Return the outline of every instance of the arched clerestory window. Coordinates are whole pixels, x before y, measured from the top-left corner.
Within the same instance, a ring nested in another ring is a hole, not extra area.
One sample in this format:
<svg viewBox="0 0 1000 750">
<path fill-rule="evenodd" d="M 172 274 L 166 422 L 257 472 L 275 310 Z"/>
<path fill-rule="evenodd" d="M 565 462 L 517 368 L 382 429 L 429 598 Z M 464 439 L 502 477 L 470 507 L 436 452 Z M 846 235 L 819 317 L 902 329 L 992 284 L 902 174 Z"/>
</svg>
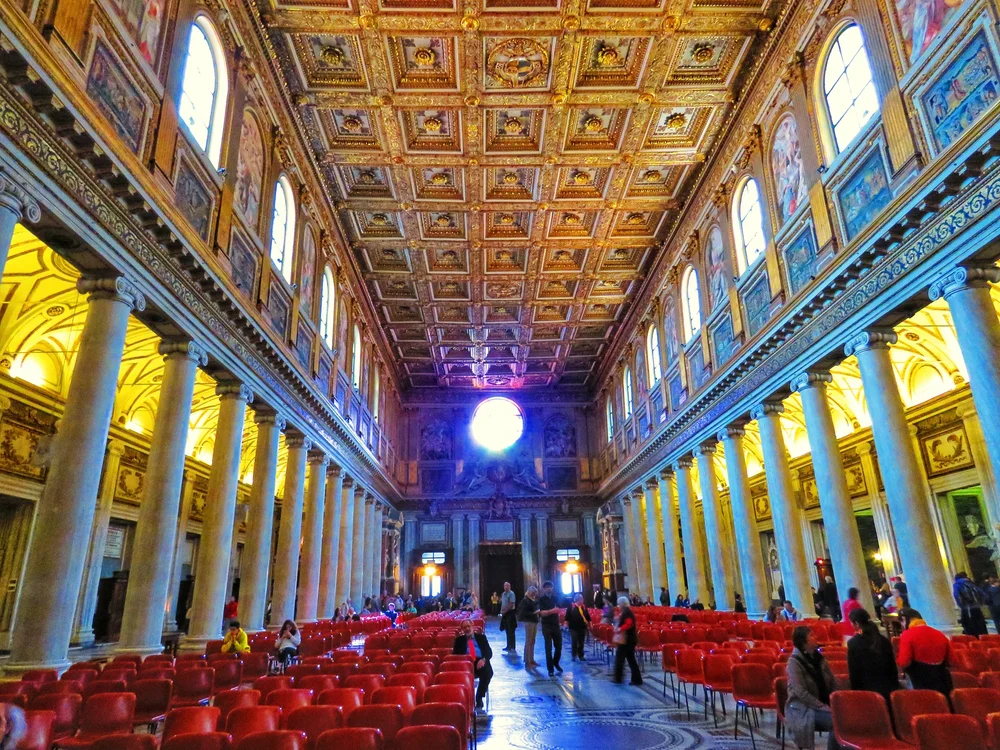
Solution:
<svg viewBox="0 0 1000 750">
<path fill-rule="evenodd" d="M 624 372 L 622 384 L 623 394 L 623 399 L 624 419 L 627 420 L 632 416 L 633 410 L 633 381 L 631 368 L 626 366 Z"/>
<path fill-rule="evenodd" d="M 738 269 L 741 277 L 765 250 L 765 239 L 763 227 L 763 218 L 759 187 L 755 179 L 750 178 L 743 183 L 734 202 L 734 219 L 733 223 Z"/>
<path fill-rule="evenodd" d="M 688 266 L 683 274 L 681 284 L 682 298 L 683 335 L 685 343 L 691 340 L 700 330 L 702 324 L 699 282 L 696 269 L 692 266 Z"/>
<path fill-rule="evenodd" d="M 659 382 L 661 378 L 661 358 L 659 336 L 658 331 L 655 325 L 651 324 L 648 329 L 646 338 L 647 358 L 647 364 L 649 383 L 651 388 Z"/>
<path fill-rule="evenodd" d="M 359 328 L 356 324 L 353 329 L 352 363 L 351 376 L 352 386 L 355 390 L 359 390 L 361 386 L 362 366 L 362 342 Z"/>
<path fill-rule="evenodd" d="M 613 400 L 610 395 L 606 399 L 606 420 L 607 436 L 608 442 L 611 442 L 614 436 L 615 427 L 614 410 Z"/>
<path fill-rule="evenodd" d="M 328 265 L 324 271 L 321 286 L 320 313 L 319 325 L 321 338 L 331 350 L 335 347 L 335 314 L 336 306 L 334 277 L 331 269 Z"/>
<path fill-rule="evenodd" d="M 224 52 L 220 37 L 208 16 L 200 14 L 195 17 L 190 29 L 185 57 L 178 110 L 179 118 L 199 148 L 204 152 L 215 167 L 219 167 L 229 87 L 229 81 Z"/>
<path fill-rule="evenodd" d="M 276 182 L 274 196 L 272 216 L 270 257 L 274 265 L 289 284 L 292 280 L 294 258 L 295 210 L 293 192 L 289 181 L 286 175 L 282 174 Z"/>
<path fill-rule="evenodd" d="M 823 101 L 825 105 L 835 153 L 839 153 L 849 145 L 880 108 L 861 28 L 857 23 L 850 23 L 840 30 L 829 47 L 822 69 Z"/>
</svg>

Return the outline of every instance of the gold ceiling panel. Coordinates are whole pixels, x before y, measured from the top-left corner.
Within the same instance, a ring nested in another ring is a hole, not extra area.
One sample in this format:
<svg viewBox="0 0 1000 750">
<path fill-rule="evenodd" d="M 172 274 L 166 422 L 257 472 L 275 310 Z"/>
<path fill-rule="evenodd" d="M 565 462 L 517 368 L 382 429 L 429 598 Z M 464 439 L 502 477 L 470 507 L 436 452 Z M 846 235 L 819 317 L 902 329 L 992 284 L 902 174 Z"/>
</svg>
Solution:
<svg viewBox="0 0 1000 750">
<path fill-rule="evenodd" d="M 549 0 L 385 0 L 355 4 L 353 0 L 258 0 L 274 57 L 283 74 L 306 142 L 310 143 L 388 340 L 399 357 L 399 373 L 413 387 L 592 387 L 596 363 L 617 332 L 696 177 L 741 90 L 741 76 L 766 34 L 760 0 L 590 0 L 571 3 Z M 782 9 L 768 5 L 770 18 Z"/>
</svg>

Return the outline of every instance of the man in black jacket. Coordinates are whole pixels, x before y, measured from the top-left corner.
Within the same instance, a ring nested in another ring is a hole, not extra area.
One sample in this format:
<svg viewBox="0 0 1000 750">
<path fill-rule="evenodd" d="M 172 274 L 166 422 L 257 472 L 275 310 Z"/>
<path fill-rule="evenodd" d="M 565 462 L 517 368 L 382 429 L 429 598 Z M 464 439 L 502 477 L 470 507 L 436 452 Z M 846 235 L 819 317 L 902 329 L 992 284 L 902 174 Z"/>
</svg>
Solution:
<svg viewBox="0 0 1000 750">
<path fill-rule="evenodd" d="M 571 646 L 572 660 L 580 659 L 585 662 L 585 646 L 586 634 L 591 624 L 591 615 L 584 605 L 583 594 L 576 594 L 572 606 L 566 610 L 566 621 L 571 637 Z"/>
<path fill-rule="evenodd" d="M 473 662 L 475 675 L 479 682 L 476 693 L 476 711 L 483 711 L 483 700 L 493 675 L 493 671 L 490 662 L 492 655 L 492 651 L 486 636 L 481 633 L 475 633 L 472 620 L 467 619 L 462 621 L 462 633 L 456 637 L 453 649 L 453 654 L 467 654 Z"/>
</svg>

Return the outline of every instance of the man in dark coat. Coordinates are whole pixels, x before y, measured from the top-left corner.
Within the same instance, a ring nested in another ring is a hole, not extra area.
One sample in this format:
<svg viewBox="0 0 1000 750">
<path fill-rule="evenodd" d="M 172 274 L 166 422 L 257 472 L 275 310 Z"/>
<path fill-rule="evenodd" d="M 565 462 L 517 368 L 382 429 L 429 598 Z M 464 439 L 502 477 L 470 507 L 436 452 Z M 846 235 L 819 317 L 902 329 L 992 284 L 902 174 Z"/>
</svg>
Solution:
<svg viewBox="0 0 1000 750">
<path fill-rule="evenodd" d="M 493 671 L 490 662 L 492 655 L 492 651 L 486 636 L 481 633 L 475 633 L 471 618 L 462 621 L 462 631 L 456 638 L 452 653 L 457 655 L 466 654 L 473 660 L 475 676 L 479 681 L 476 693 L 476 712 L 481 712 L 484 707 L 484 698 L 493 675 Z"/>
<path fill-rule="evenodd" d="M 566 624 L 571 636 L 571 648 L 572 660 L 585 661 L 585 646 L 586 634 L 591 624 L 591 615 L 584 605 L 583 594 L 576 594 L 572 606 L 566 609 Z"/>
</svg>

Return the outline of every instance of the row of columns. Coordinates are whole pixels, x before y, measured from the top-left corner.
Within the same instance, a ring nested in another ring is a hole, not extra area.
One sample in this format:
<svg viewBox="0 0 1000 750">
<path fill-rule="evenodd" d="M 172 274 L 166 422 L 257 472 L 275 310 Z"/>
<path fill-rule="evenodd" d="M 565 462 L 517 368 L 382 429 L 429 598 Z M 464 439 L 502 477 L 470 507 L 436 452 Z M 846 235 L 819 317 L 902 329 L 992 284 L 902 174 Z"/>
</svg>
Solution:
<svg viewBox="0 0 1000 750">
<path fill-rule="evenodd" d="M 82 279 L 77 288 L 88 297 L 87 312 L 63 415 L 51 449 L 48 477 L 37 508 L 11 640 L 10 674 L 34 668 L 65 668 L 73 631 L 85 635 L 93 616 L 94 576 L 84 573 L 99 564 L 114 492 L 98 490 L 115 481 L 118 451 L 108 449 L 108 436 L 130 315 L 145 308 L 144 296 L 131 281 L 114 276 Z M 274 558 L 271 624 L 276 627 L 287 617 L 305 622 L 330 616 L 342 600 L 376 593 L 379 588 L 383 510 L 379 500 L 343 473 L 301 433 L 287 431 L 288 458 L 276 554 Z M 196 371 L 207 363 L 207 349 L 195 341 L 162 341 L 159 351 L 164 358 L 164 371 L 138 519 L 118 650 L 134 653 L 158 653 L 179 576 L 179 556 L 191 495 L 183 493 L 185 456 Z M 246 409 L 254 394 L 239 381 L 218 381 L 219 416 L 203 517 L 188 636 L 181 649 L 203 650 L 207 641 L 220 636 L 237 528 L 236 502 Z M 285 419 L 263 406 L 256 411 L 257 446 L 245 544 L 239 616 L 247 630 L 262 630 L 270 577 L 279 433 L 285 429 Z M 0 233 L 8 238 L 4 206 L 0 204 Z M 64 613 L 80 611 L 79 620 Z"/>
<path fill-rule="evenodd" d="M 732 563 L 726 551 L 727 535 L 717 488 L 714 454 L 721 441 L 725 455 L 741 586 L 750 615 L 761 615 L 770 604 L 743 450 L 744 424 L 752 419 L 758 422 L 766 481 L 786 599 L 810 613 L 812 597 L 801 510 L 797 502 L 780 420 L 781 400 L 766 400 L 692 452 L 698 462 L 704 524 L 696 517 L 690 458 L 685 455 L 623 500 L 628 570 L 640 594 L 657 599 L 660 587 L 709 603 L 709 575 L 717 609 L 732 609 L 736 582 Z M 844 348 L 844 356 L 856 356 L 881 470 L 901 568 L 914 583 L 909 592 L 911 602 L 932 626 L 951 631 L 957 621 L 949 580 L 936 535 L 930 496 L 900 395 L 889 351 L 897 336 L 890 330 L 872 329 L 853 337 Z M 866 567 L 827 392 L 832 376 L 827 370 L 809 368 L 792 378 L 789 389 L 800 394 L 822 516 L 830 539 L 830 557 L 841 593 L 856 587 L 865 606 L 873 608 Z M 994 415 L 1000 387 L 1000 325 L 989 288 L 1000 279 L 1000 268 L 967 264 L 951 271 L 930 288 L 931 299 L 944 298 L 949 305 L 982 428 L 987 474 L 1000 477 L 1000 420 Z M 673 498 L 675 490 L 680 518 L 679 533 Z"/>
</svg>

